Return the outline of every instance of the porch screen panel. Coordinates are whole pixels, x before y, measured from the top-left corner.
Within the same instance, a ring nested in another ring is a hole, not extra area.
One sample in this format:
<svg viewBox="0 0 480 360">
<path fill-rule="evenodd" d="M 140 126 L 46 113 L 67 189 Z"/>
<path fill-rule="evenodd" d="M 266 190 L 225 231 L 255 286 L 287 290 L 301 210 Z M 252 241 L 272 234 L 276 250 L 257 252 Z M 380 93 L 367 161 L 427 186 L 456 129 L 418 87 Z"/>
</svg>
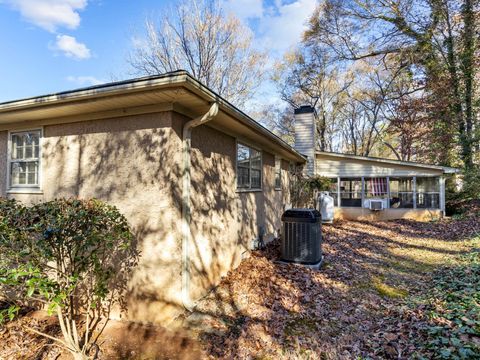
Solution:
<svg viewBox="0 0 480 360">
<path fill-rule="evenodd" d="M 438 177 L 417 177 L 417 195 L 417 208 L 440 209 L 440 185 Z"/>
<path fill-rule="evenodd" d="M 337 193 L 338 183 L 337 178 L 332 178 L 331 177 L 328 191 L 330 196 L 334 199 L 334 203 L 336 207 L 338 203 L 338 191 Z"/>
<path fill-rule="evenodd" d="M 413 208 L 413 178 L 390 178 L 390 208 Z"/>
<path fill-rule="evenodd" d="M 341 207 L 362 207 L 362 182 L 361 178 L 342 178 L 340 183 Z"/>
</svg>

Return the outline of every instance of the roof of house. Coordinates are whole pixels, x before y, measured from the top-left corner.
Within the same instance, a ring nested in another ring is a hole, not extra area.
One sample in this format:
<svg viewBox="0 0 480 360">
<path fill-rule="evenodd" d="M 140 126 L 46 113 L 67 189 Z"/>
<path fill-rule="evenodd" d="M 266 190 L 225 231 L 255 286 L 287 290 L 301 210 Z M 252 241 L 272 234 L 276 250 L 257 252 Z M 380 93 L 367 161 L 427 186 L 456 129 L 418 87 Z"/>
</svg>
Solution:
<svg viewBox="0 0 480 360">
<path fill-rule="evenodd" d="M 327 156 L 336 158 L 356 160 L 378 163 L 382 164 L 387 164 L 399 166 L 405 166 L 416 167 L 426 169 L 442 170 L 444 174 L 451 174 L 458 173 L 461 171 L 459 169 L 455 168 L 436 165 L 425 164 L 414 162 L 397 160 L 374 157 L 361 156 L 346 154 L 338 153 L 334 152 L 316 151 L 316 154 L 322 156 Z"/>
<path fill-rule="evenodd" d="M 0 130 L 8 130 L 13 124 L 22 126 L 44 125 L 73 122 L 157 112 L 170 110 L 178 112 L 193 118 L 206 112 L 213 102 L 218 102 L 220 111 L 215 118 L 208 125 L 242 140 L 260 145 L 276 154 L 293 161 L 304 162 L 305 157 L 280 138 L 243 112 L 190 75 L 187 71 L 180 70 L 163 74 L 109 83 L 45 95 L 0 103 Z"/>
</svg>

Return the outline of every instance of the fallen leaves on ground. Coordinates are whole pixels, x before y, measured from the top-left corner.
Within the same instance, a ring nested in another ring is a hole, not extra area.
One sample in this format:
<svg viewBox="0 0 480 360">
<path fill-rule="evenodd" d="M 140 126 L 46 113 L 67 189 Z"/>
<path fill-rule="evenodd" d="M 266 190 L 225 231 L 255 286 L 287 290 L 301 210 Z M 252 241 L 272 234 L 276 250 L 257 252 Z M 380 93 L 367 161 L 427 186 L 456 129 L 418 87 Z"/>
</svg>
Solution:
<svg viewBox="0 0 480 360">
<path fill-rule="evenodd" d="M 411 306 L 410 300 L 431 291 L 433 273 L 443 266 L 456 264 L 461 255 L 471 250 L 472 244 L 467 240 L 480 234 L 480 225 L 477 217 L 468 217 L 458 221 L 448 220 L 426 223 L 404 220 L 385 222 L 359 222 L 345 221 L 323 227 L 325 263 L 319 272 L 301 266 L 279 264 L 278 242 L 270 244 L 266 250 L 255 252 L 236 269 L 230 272 L 220 285 L 198 304 L 196 312 L 187 319 L 187 326 L 196 327 L 206 351 L 211 358 L 271 359 L 294 358 L 350 359 L 360 357 L 383 359 L 401 359 L 429 353 L 418 344 L 431 324 L 426 312 L 426 306 Z"/>
</svg>

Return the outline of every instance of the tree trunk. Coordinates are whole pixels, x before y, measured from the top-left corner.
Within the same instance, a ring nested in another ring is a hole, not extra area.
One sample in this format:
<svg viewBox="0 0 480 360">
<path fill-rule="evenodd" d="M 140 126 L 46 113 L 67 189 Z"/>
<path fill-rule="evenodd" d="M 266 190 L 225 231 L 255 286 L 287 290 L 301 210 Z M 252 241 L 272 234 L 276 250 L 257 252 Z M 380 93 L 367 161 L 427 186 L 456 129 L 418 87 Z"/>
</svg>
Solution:
<svg viewBox="0 0 480 360">
<path fill-rule="evenodd" d="M 465 119 L 465 132 L 463 137 L 461 137 L 462 143 L 462 155 L 465 166 L 468 169 L 473 166 L 472 154 L 473 138 L 472 129 L 473 131 L 473 110 L 472 105 L 473 91 L 474 61 L 475 43 L 474 39 L 475 33 L 475 21 L 472 0 L 465 0 L 462 11 L 462 15 L 464 20 L 464 29 L 462 39 L 463 46 L 462 57 L 462 67 L 464 87 Z"/>
</svg>

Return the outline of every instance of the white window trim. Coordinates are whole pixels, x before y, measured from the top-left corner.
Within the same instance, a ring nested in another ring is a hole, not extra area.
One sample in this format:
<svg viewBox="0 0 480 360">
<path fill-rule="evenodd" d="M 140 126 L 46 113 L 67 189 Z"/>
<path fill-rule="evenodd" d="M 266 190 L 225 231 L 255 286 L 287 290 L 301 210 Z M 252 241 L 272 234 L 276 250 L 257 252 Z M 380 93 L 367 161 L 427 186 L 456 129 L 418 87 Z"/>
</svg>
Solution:
<svg viewBox="0 0 480 360">
<path fill-rule="evenodd" d="M 7 194 L 43 194 L 42 185 L 42 160 L 43 138 L 43 127 L 38 128 L 33 128 L 13 130 L 8 131 L 7 158 L 7 172 L 6 170 L 7 177 L 6 181 L 7 187 Z M 30 132 L 34 131 L 39 131 L 40 133 L 39 143 L 38 172 L 38 185 L 33 186 L 31 185 L 23 185 L 11 186 L 10 177 L 11 179 L 11 162 L 12 134 Z"/>
<path fill-rule="evenodd" d="M 264 177 L 263 172 L 263 151 L 257 147 L 253 146 L 247 142 L 242 141 L 238 141 L 236 138 L 235 151 L 235 185 L 237 193 L 252 192 L 263 192 L 263 183 Z M 238 188 L 238 180 L 237 176 L 238 172 L 238 165 L 237 167 L 238 159 L 238 145 L 242 145 L 250 148 L 260 152 L 260 188 L 251 188 L 251 170 L 250 173 L 250 188 Z"/>
</svg>

